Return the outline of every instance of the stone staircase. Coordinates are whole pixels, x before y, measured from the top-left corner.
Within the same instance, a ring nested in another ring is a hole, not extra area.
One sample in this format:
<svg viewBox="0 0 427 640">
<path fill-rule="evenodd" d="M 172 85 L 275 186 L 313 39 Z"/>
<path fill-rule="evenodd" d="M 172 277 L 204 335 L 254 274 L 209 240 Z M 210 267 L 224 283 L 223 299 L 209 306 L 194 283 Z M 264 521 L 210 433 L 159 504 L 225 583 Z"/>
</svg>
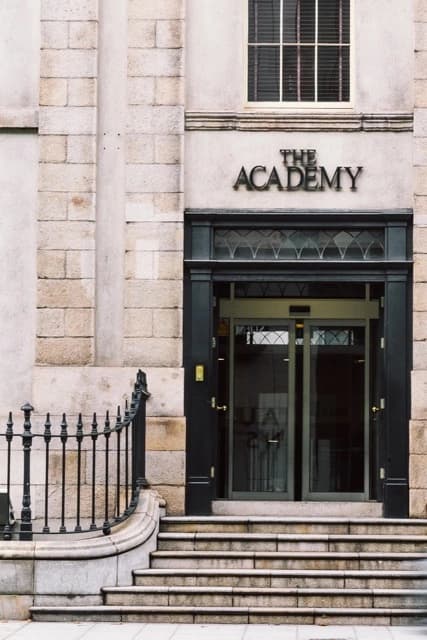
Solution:
<svg viewBox="0 0 427 640">
<path fill-rule="evenodd" d="M 150 569 L 136 569 L 133 573 L 133 585 L 125 587 L 104 587 L 103 592 L 103 605 L 95 607 L 32 607 L 32 617 L 36 620 L 98 620 L 199 623 L 331 624 L 409 625 L 423 623 L 427 618 L 427 520 L 234 517 L 167 517 L 162 519 L 157 550 L 151 554 Z"/>
</svg>

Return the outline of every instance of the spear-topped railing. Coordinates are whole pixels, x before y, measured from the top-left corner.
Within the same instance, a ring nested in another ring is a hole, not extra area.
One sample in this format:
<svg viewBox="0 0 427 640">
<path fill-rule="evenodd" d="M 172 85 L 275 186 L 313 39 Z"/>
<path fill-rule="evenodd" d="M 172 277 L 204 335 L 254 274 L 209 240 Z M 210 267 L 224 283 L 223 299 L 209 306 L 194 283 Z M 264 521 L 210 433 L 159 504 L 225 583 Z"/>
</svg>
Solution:
<svg viewBox="0 0 427 640">
<path fill-rule="evenodd" d="M 113 420 L 108 411 L 100 424 L 95 412 L 86 428 L 81 412 L 73 422 L 64 413 L 57 430 L 52 423 L 51 416 L 48 412 L 40 433 L 34 433 L 31 419 L 34 408 L 27 402 L 21 409 L 24 414 L 23 430 L 18 433 L 14 427 L 13 416 L 9 413 L 5 431 L 0 433 L 0 439 L 5 442 L 0 454 L 4 461 L 0 468 L 5 469 L 4 481 L 0 476 L 9 506 L 18 494 L 22 505 L 20 517 L 15 524 L 10 508 L 3 529 L 3 538 L 7 540 L 13 537 L 22 540 L 32 540 L 34 534 L 62 534 L 101 531 L 108 536 L 113 526 L 122 522 L 135 510 L 140 490 L 148 485 L 145 475 L 145 452 L 146 402 L 149 396 L 145 372 L 138 370 L 130 402 L 126 401 L 124 411 L 118 406 Z M 34 454 L 38 456 L 38 468 L 43 468 L 43 479 L 32 483 L 31 464 Z M 35 518 L 32 503 L 35 491 L 40 512 Z M 22 472 L 22 484 L 16 484 L 16 472 Z"/>
</svg>

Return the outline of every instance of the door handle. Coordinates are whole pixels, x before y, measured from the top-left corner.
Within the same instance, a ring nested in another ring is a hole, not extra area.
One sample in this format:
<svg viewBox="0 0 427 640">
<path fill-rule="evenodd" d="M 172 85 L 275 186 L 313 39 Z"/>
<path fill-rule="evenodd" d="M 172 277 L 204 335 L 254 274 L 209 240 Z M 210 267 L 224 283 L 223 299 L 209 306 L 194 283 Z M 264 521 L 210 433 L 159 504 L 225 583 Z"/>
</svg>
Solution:
<svg viewBox="0 0 427 640">
<path fill-rule="evenodd" d="M 371 410 L 374 415 L 378 412 L 382 410 L 381 408 L 374 405 L 375 406 L 372 406 Z"/>
<path fill-rule="evenodd" d="M 220 406 L 216 406 L 216 410 L 219 412 L 226 412 L 228 408 L 227 405 L 222 405 Z"/>
</svg>

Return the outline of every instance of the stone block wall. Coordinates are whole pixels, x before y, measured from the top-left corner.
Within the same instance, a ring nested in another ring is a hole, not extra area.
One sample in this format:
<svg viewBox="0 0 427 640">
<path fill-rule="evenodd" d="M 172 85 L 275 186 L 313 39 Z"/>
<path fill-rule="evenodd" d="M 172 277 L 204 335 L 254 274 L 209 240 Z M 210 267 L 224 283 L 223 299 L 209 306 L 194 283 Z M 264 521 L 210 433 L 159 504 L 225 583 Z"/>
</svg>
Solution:
<svg viewBox="0 0 427 640">
<path fill-rule="evenodd" d="M 97 53 L 97 0 L 54 2 L 50 0 L 41 0 L 41 15 L 39 161 L 38 262 L 38 310 L 36 362 L 42 365 L 89 365 L 94 363 L 94 331 L 95 271 L 94 267 L 95 247 L 96 114 Z"/>
<path fill-rule="evenodd" d="M 410 431 L 410 512 L 412 516 L 427 517 L 427 336 L 427 63 L 427 8 L 424 0 L 414 0 L 415 74 L 414 73 L 415 99 L 414 126 L 414 250 L 413 341 L 412 405 Z"/>
<path fill-rule="evenodd" d="M 66 410 L 73 415 L 82 410 L 80 396 L 64 385 L 69 376 L 83 384 L 84 403 L 90 412 L 98 409 L 100 387 L 107 389 L 110 409 L 130 390 L 128 382 L 140 367 L 148 372 L 148 384 L 153 396 L 148 405 L 147 478 L 167 500 L 169 513 L 184 512 L 185 454 L 185 421 L 183 417 L 182 339 L 183 217 L 184 53 L 184 0 L 128 0 L 125 5 L 109 0 L 41 0 L 41 45 L 37 264 L 38 268 L 36 366 L 32 401 L 40 418 L 43 411 L 52 411 L 54 388 L 62 397 L 63 405 L 57 415 Z M 179 397 L 180 411 L 170 410 L 171 398 Z M 49 388 L 42 389 L 38 379 L 49 380 Z M 169 384 L 157 385 L 158 378 L 168 380 Z M 116 383 L 124 377 L 127 383 L 121 386 Z"/>
</svg>

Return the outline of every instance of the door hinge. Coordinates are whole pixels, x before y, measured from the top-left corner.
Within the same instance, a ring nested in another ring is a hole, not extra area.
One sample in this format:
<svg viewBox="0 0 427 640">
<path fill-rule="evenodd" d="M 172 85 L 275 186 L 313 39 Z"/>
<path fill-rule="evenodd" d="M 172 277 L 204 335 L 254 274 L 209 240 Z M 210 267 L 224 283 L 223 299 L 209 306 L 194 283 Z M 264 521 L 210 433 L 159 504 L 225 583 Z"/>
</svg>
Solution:
<svg viewBox="0 0 427 640">
<path fill-rule="evenodd" d="M 210 468 L 210 475 L 211 479 L 214 479 L 215 477 L 215 468 L 216 467 L 212 466 Z"/>
<path fill-rule="evenodd" d="M 214 397 L 211 397 L 211 408 L 214 409 L 216 408 L 216 397 L 212 396 Z"/>
<path fill-rule="evenodd" d="M 217 304 L 217 300 L 216 296 L 213 296 L 212 303 L 213 308 L 216 308 Z"/>
<path fill-rule="evenodd" d="M 385 398 L 380 398 L 380 409 L 383 410 L 385 409 Z"/>
<path fill-rule="evenodd" d="M 385 339 L 386 338 L 382 337 L 380 339 L 380 348 L 383 349 L 384 349 L 385 345 Z"/>
<path fill-rule="evenodd" d="M 381 467 L 379 471 L 380 479 L 383 480 L 385 479 L 385 468 Z"/>
<path fill-rule="evenodd" d="M 384 308 L 384 296 L 381 296 L 380 299 L 380 308 Z"/>
<path fill-rule="evenodd" d="M 215 349 L 217 344 L 216 337 L 212 337 L 212 349 Z"/>
</svg>

